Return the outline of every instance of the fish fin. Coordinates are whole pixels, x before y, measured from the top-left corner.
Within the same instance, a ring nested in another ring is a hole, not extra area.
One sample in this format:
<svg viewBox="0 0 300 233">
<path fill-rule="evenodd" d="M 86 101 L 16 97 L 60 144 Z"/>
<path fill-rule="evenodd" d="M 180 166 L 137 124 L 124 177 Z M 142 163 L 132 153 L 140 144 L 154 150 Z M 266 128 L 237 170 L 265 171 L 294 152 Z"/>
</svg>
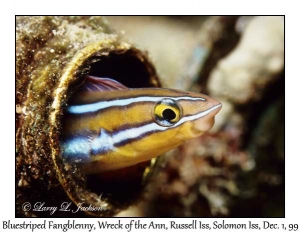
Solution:
<svg viewBox="0 0 300 233">
<path fill-rule="evenodd" d="M 92 76 L 87 75 L 86 74 L 85 79 L 82 83 L 77 89 L 73 89 L 73 90 L 70 94 L 71 98 L 69 100 L 68 104 L 75 105 L 81 104 L 85 103 L 86 99 L 87 98 L 91 98 L 88 96 L 94 96 L 95 93 L 99 93 L 103 92 L 119 90 L 128 90 L 129 88 L 120 83 L 119 82 L 109 78 L 103 78 Z"/>
<path fill-rule="evenodd" d="M 109 78 L 104 78 L 93 76 L 88 75 L 84 77 L 86 78 L 83 84 L 80 88 L 80 91 L 86 92 L 84 91 L 91 92 L 101 92 L 108 91 L 121 90 L 130 89 L 117 81 Z"/>
</svg>

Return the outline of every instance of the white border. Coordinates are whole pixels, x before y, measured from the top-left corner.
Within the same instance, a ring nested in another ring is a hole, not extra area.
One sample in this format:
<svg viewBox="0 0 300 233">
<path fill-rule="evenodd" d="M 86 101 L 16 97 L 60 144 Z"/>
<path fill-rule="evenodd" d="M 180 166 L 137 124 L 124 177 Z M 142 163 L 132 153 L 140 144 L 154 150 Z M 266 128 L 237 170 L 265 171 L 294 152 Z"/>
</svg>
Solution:
<svg viewBox="0 0 300 233">
<path fill-rule="evenodd" d="M 15 183 L 14 179 L 15 175 L 14 146 L 15 131 L 13 129 L 15 124 L 14 119 L 15 108 L 14 103 L 15 96 L 14 95 L 15 85 L 13 77 L 15 76 L 14 55 L 15 40 L 14 36 L 15 26 L 15 14 L 111 14 L 224 14 L 286 14 L 286 128 L 286 135 L 285 139 L 286 153 L 286 219 L 269 219 L 275 223 L 299 223 L 299 199 L 300 195 L 299 188 L 300 167 L 299 137 L 300 125 L 299 102 L 300 98 L 298 95 L 300 86 L 299 79 L 299 50 L 299 45 L 300 41 L 299 34 L 299 1 L 293 0 L 285 1 L 271 0 L 263 1 L 259 0 L 243 1 L 238 0 L 230 1 L 217 0 L 203 1 L 163 1 L 159 0 L 143 1 L 117 1 L 113 0 L 107 1 L 77 1 L 79 0 L 67 1 L 56 0 L 48 1 L 19 1 L 13 0 L 11 1 L 1 1 L 0 6 L 1 14 L 1 38 L 1 52 L 0 61 L 2 83 L 1 96 L 2 110 L 0 115 L 1 129 L 1 153 L 0 172 L 1 190 L 0 223 L 2 226 L 2 220 L 10 220 L 14 222 L 22 222 L 23 218 L 14 220 L 15 212 L 14 206 L 15 198 Z M 78 223 L 96 222 L 99 219 L 77 219 Z M 243 222 L 247 219 L 225 219 L 229 222 Z M 36 222 L 42 222 L 42 219 L 27 219 L 27 221 Z M 178 222 L 188 222 L 192 219 L 177 219 Z M 67 219 L 56 219 L 57 223 L 63 223 Z M 157 223 L 169 221 L 166 219 L 161 220 L 157 219 Z M 118 219 L 105 219 L 111 222 L 116 222 Z M 206 222 L 215 221 L 212 219 L 202 219 Z M 152 219 L 141 219 L 141 221 L 149 222 Z M 264 220 L 253 219 L 253 221 L 260 222 Z M 228 229 L 221 232 L 233 232 Z M 130 219 L 124 219 L 125 223 Z M 286 232 L 279 230 L 275 232 Z M 251 232 L 247 230 L 245 232 Z"/>
</svg>

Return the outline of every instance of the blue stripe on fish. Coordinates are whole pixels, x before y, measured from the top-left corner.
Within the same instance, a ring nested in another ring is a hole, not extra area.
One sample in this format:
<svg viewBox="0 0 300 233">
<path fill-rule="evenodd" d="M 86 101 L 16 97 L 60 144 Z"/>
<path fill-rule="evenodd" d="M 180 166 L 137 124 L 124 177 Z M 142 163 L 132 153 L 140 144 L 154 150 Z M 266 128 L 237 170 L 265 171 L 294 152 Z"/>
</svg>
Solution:
<svg viewBox="0 0 300 233">
<path fill-rule="evenodd" d="M 132 98 L 104 101 L 100 101 L 95 103 L 80 105 L 69 106 L 67 109 L 67 112 L 75 114 L 82 114 L 91 112 L 95 112 L 100 110 L 112 107 L 126 106 L 134 103 L 141 102 L 155 102 L 159 101 L 163 98 L 169 98 L 165 96 L 161 96 L 149 97 L 141 96 L 139 97 Z M 193 101 L 199 101 L 197 100 L 205 101 L 205 99 L 204 98 L 184 97 L 169 97 L 176 101 L 184 100 Z"/>
<path fill-rule="evenodd" d="M 148 123 L 144 125 L 136 127 L 132 126 L 131 128 L 127 129 L 117 130 L 112 134 L 103 129 L 101 129 L 99 136 L 93 139 L 86 137 L 79 136 L 75 138 L 69 140 L 63 144 L 64 152 L 63 150 L 63 155 L 66 159 L 70 159 L 74 160 L 79 159 L 88 160 L 90 155 L 102 155 L 110 151 L 114 150 L 115 147 L 122 146 L 128 143 L 139 139 L 146 135 L 157 132 L 167 130 L 171 128 L 175 128 L 179 126 L 188 121 L 196 120 L 208 114 L 212 111 L 220 107 L 222 105 L 217 105 L 207 110 L 194 115 L 186 116 L 181 119 L 175 124 L 173 126 L 167 127 L 161 126 L 155 123 Z"/>
<path fill-rule="evenodd" d="M 62 153 L 64 158 L 67 160 L 81 160 L 85 161 L 89 160 L 90 152 L 91 151 L 90 144 L 91 142 L 89 138 L 85 137 L 77 137 L 72 139 L 71 139 L 61 144 L 61 146 L 63 153 Z"/>
</svg>

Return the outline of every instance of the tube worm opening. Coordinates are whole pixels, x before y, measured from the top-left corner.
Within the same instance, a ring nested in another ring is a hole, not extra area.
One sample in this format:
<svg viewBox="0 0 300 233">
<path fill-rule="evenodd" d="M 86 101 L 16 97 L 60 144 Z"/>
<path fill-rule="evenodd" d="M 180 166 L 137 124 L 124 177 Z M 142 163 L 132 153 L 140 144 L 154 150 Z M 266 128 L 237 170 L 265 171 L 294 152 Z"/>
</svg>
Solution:
<svg viewBox="0 0 300 233">
<path fill-rule="evenodd" d="M 149 87 L 154 86 L 150 78 L 149 67 L 146 66 L 140 58 L 136 56 L 136 50 L 129 50 L 122 52 L 112 52 L 107 56 L 103 56 L 97 57 L 97 56 L 90 58 L 93 60 L 98 60 L 98 61 L 90 64 L 90 69 L 88 73 L 90 75 L 100 77 L 105 77 L 114 79 L 118 81 L 128 87 L 133 88 Z"/>
<path fill-rule="evenodd" d="M 80 67 L 77 73 L 79 74 L 74 82 L 70 83 L 67 93 L 66 107 L 71 100 L 79 85 L 83 84 L 85 75 L 88 75 L 107 78 L 111 78 L 130 88 L 155 87 L 159 87 L 160 85 L 153 67 L 142 53 L 138 50 L 133 48 L 126 50 L 113 50 L 112 52 L 104 53 L 96 52 L 85 60 Z M 81 185 L 87 192 L 79 198 L 89 202 L 90 196 L 96 197 L 107 202 L 112 209 L 122 209 L 126 207 L 136 199 L 140 194 L 149 171 L 151 161 L 141 163 L 134 166 L 93 175 L 79 174 L 81 173 L 76 164 L 70 164 L 64 161 L 65 167 L 68 167 L 69 173 L 78 173 L 74 175 Z M 63 129 L 64 119 L 64 111 L 61 120 Z M 69 192 L 69 196 L 75 194 Z M 64 134 L 61 131 L 61 136 Z M 94 204 L 95 200 L 91 202 Z"/>
</svg>

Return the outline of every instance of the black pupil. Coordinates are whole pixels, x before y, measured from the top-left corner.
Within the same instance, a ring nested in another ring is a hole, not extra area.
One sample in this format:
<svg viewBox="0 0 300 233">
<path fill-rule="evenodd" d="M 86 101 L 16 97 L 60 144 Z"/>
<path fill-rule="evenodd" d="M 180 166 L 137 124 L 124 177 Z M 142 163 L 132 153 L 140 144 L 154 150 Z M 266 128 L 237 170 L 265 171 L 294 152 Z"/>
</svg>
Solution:
<svg viewBox="0 0 300 233">
<path fill-rule="evenodd" d="M 169 121 L 175 118 L 176 116 L 175 112 L 173 110 L 169 109 L 165 109 L 162 114 L 163 118 Z"/>
</svg>

